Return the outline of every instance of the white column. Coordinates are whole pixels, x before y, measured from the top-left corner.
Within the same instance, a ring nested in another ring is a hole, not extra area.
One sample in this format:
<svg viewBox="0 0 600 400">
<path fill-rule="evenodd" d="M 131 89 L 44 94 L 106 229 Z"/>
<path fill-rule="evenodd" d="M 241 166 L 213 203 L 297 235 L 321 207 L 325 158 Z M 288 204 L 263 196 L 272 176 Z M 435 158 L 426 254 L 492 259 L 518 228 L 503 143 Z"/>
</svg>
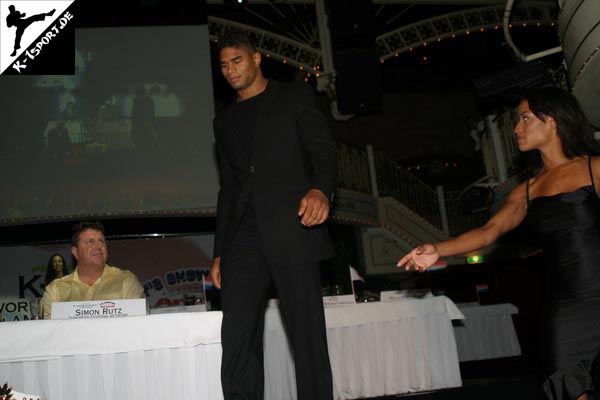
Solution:
<svg viewBox="0 0 600 400">
<path fill-rule="evenodd" d="M 497 178 L 499 182 L 504 182 L 507 178 L 507 172 L 506 163 L 504 155 L 504 149 L 496 121 L 495 122 L 496 115 L 488 115 L 486 118 L 488 126 L 490 138 L 491 138 L 497 172 L 498 174 Z"/>
<path fill-rule="evenodd" d="M 448 219 L 445 201 L 443 186 L 439 185 L 436 188 L 439 207 L 440 211 L 442 228 L 443 232 L 448 236 L 450 236 Z"/>
<path fill-rule="evenodd" d="M 379 196 L 376 171 L 374 153 L 373 146 L 369 144 L 366 148 L 368 163 L 370 182 L 371 180 L 371 186 L 372 194 L 377 197 Z"/>
<path fill-rule="evenodd" d="M 325 8 L 325 0 L 316 0 L 315 2 L 317 22 L 318 26 L 320 44 L 322 56 L 322 72 L 325 74 L 334 74 L 335 70 L 334 69 L 331 41 L 328 25 L 328 17 Z"/>
</svg>

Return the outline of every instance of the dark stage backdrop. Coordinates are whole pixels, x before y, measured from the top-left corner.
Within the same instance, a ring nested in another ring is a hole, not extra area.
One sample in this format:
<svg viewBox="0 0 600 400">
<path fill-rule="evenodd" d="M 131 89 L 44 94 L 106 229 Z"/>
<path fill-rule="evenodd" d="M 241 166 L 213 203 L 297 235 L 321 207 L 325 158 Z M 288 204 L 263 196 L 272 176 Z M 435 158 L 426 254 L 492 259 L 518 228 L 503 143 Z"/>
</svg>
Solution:
<svg viewBox="0 0 600 400">
<path fill-rule="evenodd" d="M 212 208 L 216 207 L 218 183 L 212 124 L 214 112 L 208 25 L 189 26 L 89 28 L 76 30 L 75 56 L 76 74 L 72 76 L 0 76 L 0 225 L 15 225 L 30 221 L 88 216 L 112 216 Z"/>
</svg>

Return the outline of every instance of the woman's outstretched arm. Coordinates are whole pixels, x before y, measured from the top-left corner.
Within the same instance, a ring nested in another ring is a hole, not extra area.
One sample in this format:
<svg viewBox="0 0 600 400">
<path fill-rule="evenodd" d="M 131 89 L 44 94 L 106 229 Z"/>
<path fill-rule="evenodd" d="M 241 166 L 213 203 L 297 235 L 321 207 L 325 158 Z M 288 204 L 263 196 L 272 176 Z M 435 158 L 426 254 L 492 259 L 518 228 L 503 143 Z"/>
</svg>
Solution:
<svg viewBox="0 0 600 400">
<path fill-rule="evenodd" d="M 433 244 L 430 243 L 421 245 L 415 248 L 399 261 L 397 265 L 399 267 L 405 266 L 407 270 L 412 268 L 423 271 L 430 267 L 441 257 L 463 254 L 472 251 L 488 246 L 497 240 L 499 236 L 511 230 L 520 224 L 526 216 L 527 210 L 525 187 L 525 183 L 522 183 L 510 193 L 505 204 L 486 224 L 479 228 L 467 232 L 457 237 L 444 242 Z"/>
</svg>

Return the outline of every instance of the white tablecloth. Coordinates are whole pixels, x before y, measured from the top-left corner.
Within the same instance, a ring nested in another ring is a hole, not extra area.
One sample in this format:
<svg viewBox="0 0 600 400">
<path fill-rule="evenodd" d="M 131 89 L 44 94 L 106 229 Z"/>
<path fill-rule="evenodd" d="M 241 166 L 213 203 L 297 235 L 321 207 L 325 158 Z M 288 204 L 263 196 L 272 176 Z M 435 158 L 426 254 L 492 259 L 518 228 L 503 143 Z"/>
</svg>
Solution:
<svg viewBox="0 0 600 400">
<path fill-rule="evenodd" d="M 104 400 L 121 399 L 144 400 L 207 399 L 214 400 L 223 399 L 220 383 L 220 362 L 221 356 L 220 329 L 222 313 L 216 312 L 151 315 L 138 317 L 99 319 L 7 322 L 0 324 L 0 381 L 9 383 L 20 392 L 40 395 L 49 400 Z"/>
<path fill-rule="evenodd" d="M 0 381 L 7 381 L 20 392 L 42 395 L 50 400 L 97 400 L 126 398 L 137 400 L 205 399 L 218 400 L 223 398 L 220 385 L 220 325 L 222 316 L 220 312 L 164 314 L 112 319 L 33 321 L 0 323 Z M 461 382 L 454 333 L 450 320 L 463 317 L 455 305 L 444 296 L 417 300 L 411 299 L 398 302 L 360 304 L 326 309 L 327 332 L 336 399 L 350 399 L 460 386 Z M 296 399 L 294 368 L 277 309 L 267 309 L 265 329 L 265 391 L 267 399 L 276 400 Z"/>
<path fill-rule="evenodd" d="M 518 314 L 518 308 L 511 304 L 481 305 L 459 305 L 459 308 L 466 318 L 458 322 L 454 328 L 459 358 L 461 362 L 465 361 L 480 360 L 516 356 L 521 355 L 521 349 L 512 319 L 512 314 Z"/>
<path fill-rule="evenodd" d="M 331 307 L 325 309 L 328 343 L 333 375 L 335 399 L 354 399 L 461 386 L 459 364 L 451 319 L 464 318 L 456 306 L 445 296 L 421 299 L 408 299 L 395 302 L 358 304 L 349 306 Z M 296 399 L 294 370 L 291 353 L 286 340 L 277 307 L 267 310 L 265 328 L 265 398 L 269 400 Z"/>
</svg>

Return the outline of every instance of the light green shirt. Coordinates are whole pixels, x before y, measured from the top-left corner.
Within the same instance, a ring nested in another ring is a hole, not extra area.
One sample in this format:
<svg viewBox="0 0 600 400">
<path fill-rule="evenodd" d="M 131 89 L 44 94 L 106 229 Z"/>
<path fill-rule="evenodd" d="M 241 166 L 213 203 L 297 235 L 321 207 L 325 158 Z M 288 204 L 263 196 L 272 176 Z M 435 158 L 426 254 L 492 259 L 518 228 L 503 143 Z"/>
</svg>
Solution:
<svg viewBox="0 0 600 400">
<path fill-rule="evenodd" d="M 78 274 L 77 270 L 66 276 L 52 281 L 45 289 L 41 302 L 42 315 L 44 319 L 51 319 L 52 304 L 56 302 L 101 300 L 130 299 L 145 298 L 144 291 L 138 279 L 132 272 L 114 267 L 105 265 L 104 271 L 98 280 L 94 284 L 90 286 L 80 280 Z"/>
</svg>

